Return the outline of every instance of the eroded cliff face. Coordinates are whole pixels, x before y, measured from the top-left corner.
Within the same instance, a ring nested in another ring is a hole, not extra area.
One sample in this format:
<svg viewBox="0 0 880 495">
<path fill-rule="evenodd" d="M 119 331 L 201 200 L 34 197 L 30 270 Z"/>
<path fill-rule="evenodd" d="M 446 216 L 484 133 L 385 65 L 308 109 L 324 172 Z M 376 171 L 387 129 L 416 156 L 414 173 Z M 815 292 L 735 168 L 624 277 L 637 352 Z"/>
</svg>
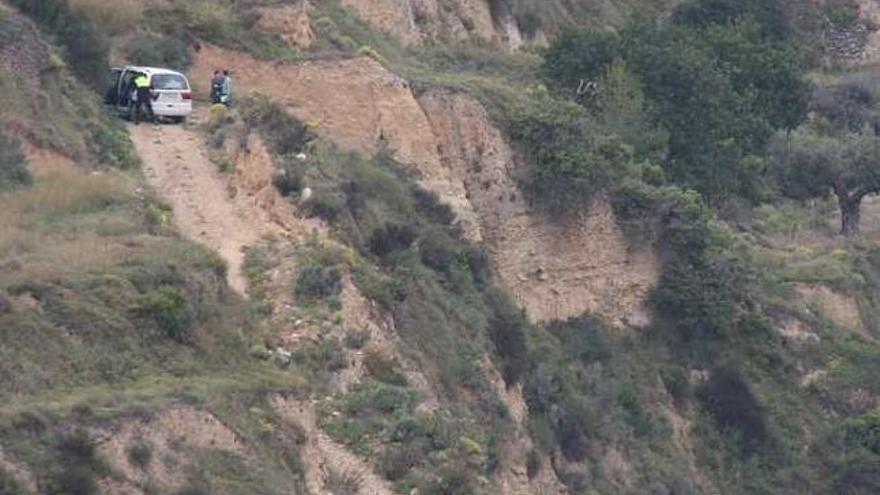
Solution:
<svg viewBox="0 0 880 495">
<path fill-rule="evenodd" d="M 268 32 L 278 34 L 286 41 L 304 48 L 310 48 L 316 40 L 316 36 L 311 26 L 312 5 L 306 0 L 302 0 L 298 3 L 286 5 L 264 7 L 258 10 L 259 18 L 255 26 L 258 29 Z"/>
<path fill-rule="evenodd" d="M 362 18 L 379 28 L 396 36 L 405 44 L 414 44 L 435 40 L 465 41 L 470 40 L 483 40 L 515 48 L 522 44 L 522 37 L 506 0 L 457 0 L 453 1 L 433 0 L 342 0 L 342 4 L 358 13 Z"/>
<path fill-rule="evenodd" d="M 597 199 L 586 215 L 563 222 L 551 219 L 528 205 L 512 175 L 518 159 L 499 129 L 492 124 L 485 109 L 477 100 L 464 94 L 434 89 L 417 98 L 407 83 L 370 58 L 300 63 L 272 63 L 206 46 L 200 52 L 194 68 L 194 82 L 204 84 L 214 67 L 237 67 L 239 86 L 247 91 L 258 91 L 283 104 L 291 113 L 343 147 L 373 155 L 384 141 L 400 162 L 421 172 L 423 186 L 436 193 L 455 210 L 468 238 L 485 244 L 501 281 L 536 322 L 564 319 L 590 311 L 618 324 L 642 326 L 649 322 L 644 300 L 659 276 L 659 266 L 653 253 L 629 246 L 616 224 L 606 200 Z"/>
<path fill-rule="evenodd" d="M 464 94 L 444 91 L 429 91 L 419 99 L 437 140 L 442 166 L 449 171 L 449 176 L 463 185 L 470 210 L 477 221 L 472 229 L 487 247 L 502 283 L 526 310 L 533 321 L 550 321 L 580 315 L 587 311 L 599 314 L 614 322 L 640 326 L 648 324 L 648 314 L 644 306 L 646 295 L 659 276 L 659 266 L 653 252 L 632 250 L 616 224 L 607 201 L 598 198 L 585 215 L 567 220 L 551 219 L 529 206 L 513 178 L 518 159 L 501 132 L 490 121 L 485 109 L 478 101 Z"/>
</svg>

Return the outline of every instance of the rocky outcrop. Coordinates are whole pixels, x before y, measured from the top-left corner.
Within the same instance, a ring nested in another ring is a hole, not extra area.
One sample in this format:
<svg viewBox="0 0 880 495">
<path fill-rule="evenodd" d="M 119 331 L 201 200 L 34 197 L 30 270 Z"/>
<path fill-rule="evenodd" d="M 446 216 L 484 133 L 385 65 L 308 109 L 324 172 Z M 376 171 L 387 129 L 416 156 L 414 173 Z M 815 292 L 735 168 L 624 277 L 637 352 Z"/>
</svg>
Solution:
<svg viewBox="0 0 880 495">
<path fill-rule="evenodd" d="M 395 35 L 405 44 L 415 44 L 438 40 L 456 41 L 479 40 L 487 41 L 516 48 L 522 41 L 518 26 L 505 0 L 457 0 L 453 1 L 433 0 L 343 0 L 342 3 L 356 12 L 364 19 L 380 29 Z"/>
<path fill-rule="evenodd" d="M 880 3 L 876 0 L 857 0 L 859 10 L 858 19 L 850 26 L 836 26 L 828 22 L 829 26 L 825 30 L 823 39 L 826 55 L 832 60 L 839 63 L 862 65 L 872 65 L 880 61 L 880 30 L 876 27 L 880 26 Z"/>
</svg>

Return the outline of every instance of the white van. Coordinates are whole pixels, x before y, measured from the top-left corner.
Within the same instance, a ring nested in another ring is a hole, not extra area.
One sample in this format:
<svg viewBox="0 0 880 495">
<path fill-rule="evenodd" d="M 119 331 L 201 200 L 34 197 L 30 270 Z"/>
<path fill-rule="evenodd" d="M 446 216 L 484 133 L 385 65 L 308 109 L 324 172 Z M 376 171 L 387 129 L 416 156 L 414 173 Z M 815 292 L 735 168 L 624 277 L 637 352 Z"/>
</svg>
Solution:
<svg viewBox="0 0 880 495">
<path fill-rule="evenodd" d="M 133 119 L 135 107 L 133 97 L 135 91 L 133 81 L 137 73 L 145 73 L 150 80 L 152 91 L 152 107 L 156 117 L 166 117 L 176 122 L 182 122 L 192 113 L 192 89 L 186 77 L 181 73 L 162 68 L 131 66 L 111 69 L 109 88 L 105 96 L 105 103 L 113 105 L 122 116 Z"/>
</svg>

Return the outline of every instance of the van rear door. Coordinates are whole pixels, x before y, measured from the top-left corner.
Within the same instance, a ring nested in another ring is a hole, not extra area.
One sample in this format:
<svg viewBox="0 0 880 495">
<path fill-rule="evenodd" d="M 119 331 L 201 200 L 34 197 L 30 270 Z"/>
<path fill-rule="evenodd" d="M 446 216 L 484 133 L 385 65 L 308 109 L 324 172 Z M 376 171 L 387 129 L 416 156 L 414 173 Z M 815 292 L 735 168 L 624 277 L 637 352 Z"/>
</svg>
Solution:
<svg viewBox="0 0 880 495">
<path fill-rule="evenodd" d="M 104 103 L 108 105 L 117 105 L 119 101 L 119 93 L 120 81 L 122 73 L 122 68 L 112 68 L 108 75 L 107 86 L 105 92 Z"/>
<path fill-rule="evenodd" d="M 157 114 L 180 115 L 186 114 L 191 110 L 192 98 L 192 92 L 187 80 L 183 75 L 175 73 L 161 73 L 152 75 L 151 80 L 154 100 L 153 107 Z"/>
</svg>

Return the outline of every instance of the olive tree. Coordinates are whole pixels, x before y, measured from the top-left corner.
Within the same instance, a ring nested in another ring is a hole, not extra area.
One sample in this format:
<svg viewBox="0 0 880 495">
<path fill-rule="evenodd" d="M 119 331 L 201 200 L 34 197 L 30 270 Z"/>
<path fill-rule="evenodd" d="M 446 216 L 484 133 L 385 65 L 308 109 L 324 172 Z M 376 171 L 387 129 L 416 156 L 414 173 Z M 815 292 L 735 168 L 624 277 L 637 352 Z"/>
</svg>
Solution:
<svg viewBox="0 0 880 495">
<path fill-rule="evenodd" d="M 841 233 L 846 236 L 855 236 L 859 231 L 861 201 L 868 195 L 880 193 L 880 167 L 878 150 L 880 139 L 871 129 L 855 132 L 849 131 L 837 134 L 823 134 L 811 128 L 804 127 L 778 138 L 774 146 L 777 158 L 778 173 L 784 194 L 790 197 L 804 199 L 825 196 L 833 192 L 837 198 L 841 214 Z"/>
</svg>

